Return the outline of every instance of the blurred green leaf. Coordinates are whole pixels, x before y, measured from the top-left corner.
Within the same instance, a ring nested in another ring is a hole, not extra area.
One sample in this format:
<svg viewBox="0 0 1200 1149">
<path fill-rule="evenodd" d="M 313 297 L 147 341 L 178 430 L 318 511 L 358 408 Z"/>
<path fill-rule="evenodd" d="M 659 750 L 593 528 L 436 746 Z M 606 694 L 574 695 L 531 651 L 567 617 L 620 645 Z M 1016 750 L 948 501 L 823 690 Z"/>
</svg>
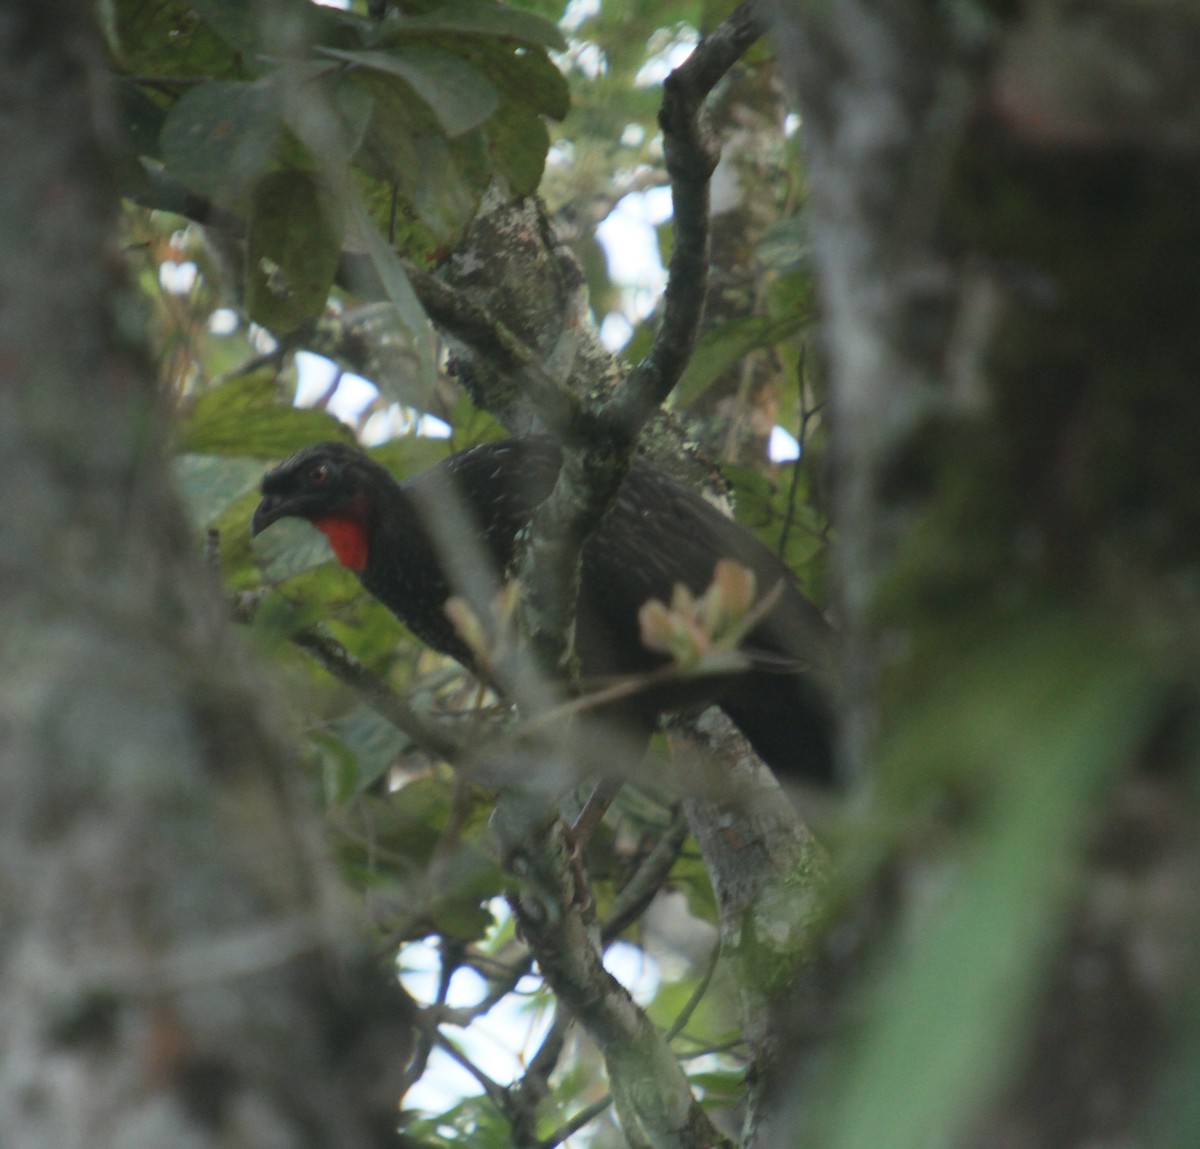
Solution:
<svg viewBox="0 0 1200 1149">
<path fill-rule="evenodd" d="M 240 72 L 241 59 L 198 13 L 193 5 L 182 0 L 113 0 L 115 29 L 119 62 L 130 72 L 141 75 L 195 77 L 208 76 L 217 79 L 231 78 Z"/>
<path fill-rule="evenodd" d="M 198 85 L 185 92 L 168 113 L 161 135 L 161 155 L 171 174 L 196 192 L 228 206 L 240 205 L 256 182 L 279 163 L 277 156 L 283 133 L 277 88 L 268 82 L 247 83 L 218 81 Z"/>
<path fill-rule="evenodd" d="M 173 460 L 173 471 L 176 484 L 184 498 L 193 519 L 201 526 L 209 525 L 236 500 L 257 486 L 263 472 L 262 463 L 255 460 L 197 453 L 182 453 Z"/>
<path fill-rule="evenodd" d="M 491 82 L 458 55 L 427 46 L 416 48 L 397 48 L 390 51 L 352 51 L 329 48 L 322 48 L 320 53 L 350 64 L 395 76 L 403 80 L 434 114 L 448 136 L 457 136 L 485 122 L 499 106 L 499 95 Z"/>
<path fill-rule="evenodd" d="M 273 376 L 251 374 L 232 379 L 199 396 L 186 413 L 178 433 L 178 450 L 185 452 L 255 457 L 261 459 L 280 459 L 307 445 L 326 439 L 352 441 L 352 435 L 346 427 L 326 412 L 292 407 L 283 403 Z"/>
<path fill-rule="evenodd" d="M 249 519 L 258 500 L 255 496 L 241 507 L 236 538 L 253 564 L 253 571 L 269 584 L 281 583 L 311 571 L 316 567 L 336 562 L 326 537 L 306 522 L 291 518 L 280 520 L 251 543 L 249 532 Z M 263 625 L 268 617 L 267 609 L 274 600 L 268 599 L 261 609 L 255 625 Z M 302 620 L 289 619 L 288 632 L 315 620 L 316 616 Z M 238 557 L 227 543 L 222 552 L 231 559 Z M 233 581 L 234 573 L 226 568 L 224 572 L 227 580 Z"/>
<path fill-rule="evenodd" d="M 342 207 L 317 179 L 307 173 L 292 170 L 270 173 L 256 183 L 251 200 L 247 238 L 245 306 L 251 318 L 276 335 L 285 335 L 323 312 L 342 251 Z"/>
<path fill-rule="evenodd" d="M 527 196 L 536 192 L 542 177 L 549 144 L 549 136 L 546 126 L 536 114 L 521 104 L 507 102 L 489 121 L 486 129 L 495 166 L 505 179 L 514 195 Z"/>
<path fill-rule="evenodd" d="M 357 789 L 367 789 L 385 774 L 401 753 L 411 745 L 410 739 L 392 724 L 367 707 L 361 706 L 330 726 L 329 733 L 346 747 L 354 756 L 358 764 Z"/>
<path fill-rule="evenodd" d="M 1156 674 L 1146 661 L 1114 635 L 1111 618 L 1030 619 L 1028 631 L 1002 650 L 984 651 L 973 665 L 960 666 L 894 748 L 887 764 L 893 787 L 926 789 L 935 779 L 976 778 L 987 806 L 966 843 L 954 882 L 918 933 L 906 934 L 883 978 L 872 1023 L 857 1032 L 840 1081 L 819 1091 L 835 1098 L 823 1144 L 831 1149 L 917 1149 L 953 1141 L 960 1120 L 990 1088 L 1022 1037 L 1045 957 L 1065 923 L 1061 911 L 1076 887 L 1093 816 L 1117 771 L 1125 765 L 1154 711 Z"/>
<path fill-rule="evenodd" d="M 255 6 L 242 0 L 189 0 L 190 6 L 201 16 L 205 23 L 233 49 L 242 53 L 253 53 L 258 43 L 257 24 L 261 16 Z"/>
<path fill-rule="evenodd" d="M 753 316 L 724 324 L 705 333 L 698 342 L 694 355 L 686 368 L 674 393 L 674 405 L 685 408 L 692 404 L 726 371 L 754 350 L 771 345 L 793 334 L 808 322 L 803 315 L 794 314 L 775 319 L 762 316 Z"/>
<path fill-rule="evenodd" d="M 457 940 L 464 943 L 474 941 L 484 936 L 494 919 L 483 899 L 502 892 L 504 884 L 497 870 L 481 868 L 479 872 L 481 876 L 485 873 L 492 875 L 494 880 L 490 884 L 492 888 L 469 899 L 458 897 L 441 899 L 435 905 L 433 911 L 433 921 L 439 933 L 444 937 Z"/>
<path fill-rule="evenodd" d="M 482 135 L 475 131 L 454 140 L 448 140 L 438 135 L 424 135 L 414 138 L 413 145 L 418 166 L 414 179 L 402 181 L 410 201 L 421 221 L 441 243 L 455 243 L 474 217 L 480 201 L 492 174 Z"/>
<path fill-rule="evenodd" d="M 561 121 L 570 109 L 570 88 L 564 75 L 543 52 L 534 50 L 515 53 L 500 45 L 469 45 L 469 57 L 477 69 L 487 76 L 508 101 L 523 105 L 533 112 Z"/>
<path fill-rule="evenodd" d="M 326 804 L 332 806 L 342 806 L 360 791 L 359 764 L 353 751 L 334 735 L 318 730 L 309 732 L 310 742 L 319 756 L 322 769 L 322 778 Z"/>
<path fill-rule="evenodd" d="M 805 495 L 803 481 L 793 505 L 789 508 L 790 472 L 779 471 L 782 479 L 786 474 L 786 480 L 773 485 L 759 468 L 727 466 L 722 471 L 733 484 L 737 521 L 751 530 L 797 574 L 802 574 L 815 556 L 825 548 L 825 541 L 817 512 Z M 786 546 L 780 552 L 780 543 L 786 526 Z"/>
<path fill-rule="evenodd" d="M 363 209 L 358 208 L 357 230 L 387 296 L 395 306 L 398 319 L 406 331 L 417 360 L 421 380 L 426 394 L 431 394 L 436 383 L 436 368 L 432 335 L 426 315 L 413 290 L 399 258 L 375 227 Z"/>
<path fill-rule="evenodd" d="M 690 842 L 673 869 L 671 875 L 673 885 L 684 893 L 689 911 L 695 918 L 715 924 L 719 917 L 715 895 L 712 888 L 710 877 L 694 843 Z"/>
<path fill-rule="evenodd" d="M 425 14 L 405 16 L 383 29 L 377 41 L 388 42 L 417 33 L 431 33 L 451 35 L 474 35 L 502 38 L 562 51 L 567 45 L 557 25 L 534 14 L 509 5 L 502 5 L 483 0 L 453 0 Z"/>
<path fill-rule="evenodd" d="M 702 1091 L 702 1102 L 706 1107 L 717 1108 L 726 1108 L 738 1106 L 744 1099 L 746 1073 L 744 1068 L 739 1067 L 723 1072 L 717 1071 L 689 1074 L 688 1081 L 696 1088 Z"/>
<path fill-rule="evenodd" d="M 160 137 L 167 113 L 161 103 L 151 98 L 142 89 L 130 84 L 122 85 L 119 94 L 122 125 L 136 154 L 153 157 L 158 155 Z"/>
</svg>

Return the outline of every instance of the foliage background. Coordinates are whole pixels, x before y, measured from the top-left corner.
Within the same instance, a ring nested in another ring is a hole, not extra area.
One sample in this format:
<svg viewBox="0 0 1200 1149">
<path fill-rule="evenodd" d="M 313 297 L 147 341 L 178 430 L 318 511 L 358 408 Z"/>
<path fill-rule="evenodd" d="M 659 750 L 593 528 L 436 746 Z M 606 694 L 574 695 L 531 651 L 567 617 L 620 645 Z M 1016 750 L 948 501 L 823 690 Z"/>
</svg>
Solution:
<svg viewBox="0 0 1200 1149">
<path fill-rule="evenodd" d="M 497 175 L 519 196 L 539 187 L 582 268 L 597 320 L 629 299 L 610 275 L 594 230 L 624 196 L 668 187 L 656 121 L 661 77 L 731 6 L 637 4 L 513 9 L 482 4 L 435 6 L 382 35 L 359 13 L 318 10 L 267 25 L 247 18 L 241 5 L 116 3 L 107 31 L 140 164 L 132 170 L 125 245 L 154 310 L 159 372 L 173 395 L 177 478 L 197 528 L 217 532 L 224 584 L 254 598 L 252 634 L 275 662 L 343 874 L 364 893 L 378 932 L 400 961 L 434 971 L 409 983 L 437 1002 L 499 1001 L 504 1042 L 481 1042 L 459 1028 L 485 1008 L 458 1009 L 457 1026 L 431 1030 L 433 1072 L 472 1095 L 440 1113 L 413 1114 L 405 1128 L 427 1143 L 465 1134 L 509 1144 L 514 1097 L 553 1015 L 553 1001 L 532 975 L 502 896 L 510 884 L 490 844 L 487 794 L 464 794 L 451 771 L 428 763 L 409 738 L 287 640 L 315 623 L 396 692 L 415 691 L 416 705 L 470 705 L 473 691 L 359 589 L 314 533 L 288 522 L 251 546 L 247 526 L 264 466 L 302 445 L 435 415 L 450 427 L 447 439 L 395 436 L 374 451 L 399 477 L 503 430 L 447 374 L 394 252 L 420 268 L 436 268 L 458 241 Z M 811 332 L 811 276 L 794 214 L 802 200 L 798 144 L 767 52 L 757 49 L 714 111 L 730 146 L 725 210 L 716 217 L 723 275 L 712 295 L 708 330 L 672 404 L 702 443 L 727 463 L 740 517 L 818 585 L 824 548 L 824 512 L 808 495 L 821 458 Z M 681 840 L 677 795 L 652 784 L 626 796 L 588 852 L 593 897 L 602 920 L 665 833 L 677 853 L 655 910 L 607 939 L 617 967 L 640 981 L 650 1018 L 679 1032 L 674 1042 L 697 1092 L 733 1128 L 745 1070 L 727 972 L 716 960 L 716 905 L 694 843 Z M 576 1034 L 536 1122 L 536 1138 L 563 1136 L 568 1119 L 603 1096 L 596 1053 Z M 338 372 L 312 407 L 293 406 L 305 352 L 332 357 Z M 765 446 L 777 420 L 806 441 L 801 466 L 770 464 Z M 368 373 L 379 392 L 353 418 L 338 391 L 342 371 Z M 657 316 L 636 313 L 627 355 L 644 353 Z M 594 1123 L 582 1139 L 611 1136 Z M 414 1096 L 445 1098 L 448 1086 Z M 658 238 L 669 258 L 670 226 Z"/>
<path fill-rule="evenodd" d="M 1196 803 L 1195 672 L 1196 203 L 1200 124 L 1191 94 L 1200 33 L 1186 4 L 792 4 L 761 5 L 774 36 L 748 51 L 709 101 L 724 154 L 713 181 L 712 278 L 705 329 L 651 444 L 698 444 L 725 465 L 740 519 L 783 553 L 842 628 L 842 753 L 854 790 L 835 815 L 801 798 L 830 857 L 818 861 L 791 809 L 765 790 L 777 819 L 728 825 L 722 804 L 652 783 L 629 788 L 582 860 L 603 946 L 651 969 L 640 1004 L 676 1059 L 637 1063 L 648 1094 L 676 1098 L 676 1060 L 716 1127 L 747 1145 L 1194 1145 Z M 611 1047 L 593 1047 L 540 977 L 506 902 L 538 892 L 496 849 L 489 797 L 469 786 L 331 668 L 344 653 L 417 715 L 477 704 L 475 688 L 423 649 L 296 523 L 250 544 L 247 527 L 264 467 L 299 446 L 436 415 L 449 439 L 396 435 L 375 451 L 400 476 L 531 417 L 488 373 L 507 332 L 551 365 L 572 323 L 622 302 L 594 234 L 622 196 L 667 184 L 657 117 L 671 53 L 717 30 L 732 4 L 412 4 L 390 21 L 295 2 L 108 0 L 97 8 L 129 147 L 120 166 L 122 247 L 148 313 L 177 486 L 255 648 L 273 669 L 269 691 L 303 752 L 292 766 L 322 818 L 329 851 L 362 902 L 375 952 L 433 973 L 405 984 L 420 998 L 406 1088 L 450 1060 L 465 1068 L 472 1092 L 406 1113 L 404 1135 L 426 1144 L 711 1144 L 706 1130 L 653 1126 Z M 297 363 L 309 352 L 370 378 L 380 395 L 351 427 L 331 416 L 335 388 L 299 409 Z M 550 1019 L 507 1077 L 472 1039 L 491 1011 Z M 474 226 L 497 211 L 496 177 L 516 196 L 541 192 L 555 230 L 531 210 L 506 233 L 510 265 Z M 434 278 L 466 292 L 482 265 L 486 346 L 471 348 L 461 314 L 435 313 Z M 573 348 L 584 385 L 611 386 L 626 370 L 587 334 Z M 797 465 L 771 465 L 764 448 L 776 423 L 802 442 Z M 635 314 L 625 362 L 645 354 L 660 316 Z M 86 1041 L 66 1044 L 73 1067 L 91 1055 Z"/>
</svg>

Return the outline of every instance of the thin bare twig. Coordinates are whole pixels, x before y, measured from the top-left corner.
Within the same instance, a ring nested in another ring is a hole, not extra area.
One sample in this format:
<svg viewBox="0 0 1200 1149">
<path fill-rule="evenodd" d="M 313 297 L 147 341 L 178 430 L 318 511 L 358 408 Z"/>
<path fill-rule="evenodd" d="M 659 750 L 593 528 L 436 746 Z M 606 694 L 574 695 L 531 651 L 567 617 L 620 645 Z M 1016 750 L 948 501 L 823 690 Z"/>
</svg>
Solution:
<svg viewBox="0 0 1200 1149">
<path fill-rule="evenodd" d="M 511 1119 L 518 1144 L 538 1144 L 534 1135 L 538 1107 L 549 1091 L 549 1078 L 558 1064 L 572 1019 L 564 1004 L 559 1003 L 549 1030 L 530 1062 L 519 1084 L 510 1089 Z"/>
<path fill-rule="evenodd" d="M 454 765 L 462 764 L 465 757 L 465 744 L 443 725 L 430 720 L 412 707 L 385 682 L 366 667 L 321 627 L 313 626 L 298 631 L 292 635 L 292 641 L 330 674 L 352 689 L 361 700 L 411 738 L 422 749 Z M 252 620 L 264 596 L 260 592 L 233 596 L 233 614 L 236 621 L 247 623 Z"/>
<path fill-rule="evenodd" d="M 613 1102 L 612 1094 L 606 1094 L 586 1107 L 544 1139 L 537 1143 L 536 1149 L 553 1149 L 587 1125 L 611 1106 Z"/>
<path fill-rule="evenodd" d="M 697 986 L 672 1024 L 665 1033 L 665 1038 L 669 1043 L 682 1032 L 707 993 L 719 962 L 721 949 L 719 941 L 712 949 L 704 972 Z"/>
<path fill-rule="evenodd" d="M 507 1091 L 480 1069 L 447 1038 L 439 1032 L 435 1038 L 435 1044 L 468 1072 L 481 1086 L 491 1102 L 503 1113 L 507 1113 L 509 1101 Z"/>
<path fill-rule="evenodd" d="M 615 900 L 612 911 L 601 930 L 601 942 L 606 945 L 616 939 L 634 921 L 638 919 L 661 889 L 680 854 L 689 832 L 688 823 L 677 805 L 673 810 L 671 821 L 653 848 Z"/>
</svg>

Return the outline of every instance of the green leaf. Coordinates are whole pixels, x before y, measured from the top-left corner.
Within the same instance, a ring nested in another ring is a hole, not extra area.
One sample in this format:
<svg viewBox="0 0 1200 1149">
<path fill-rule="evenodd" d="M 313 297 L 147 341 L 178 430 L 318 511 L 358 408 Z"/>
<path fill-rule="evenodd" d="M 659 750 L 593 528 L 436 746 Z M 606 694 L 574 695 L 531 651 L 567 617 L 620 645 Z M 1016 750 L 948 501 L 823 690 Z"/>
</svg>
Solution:
<svg viewBox="0 0 1200 1149">
<path fill-rule="evenodd" d="M 870 997 L 875 1007 L 872 1025 L 857 1027 L 837 1087 L 830 1081 L 815 1085 L 813 1094 L 834 1101 L 821 1144 L 832 1149 L 915 1149 L 957 1141 L 960 1122 L 994 1085 L 1017 1041 L 1040 986 L 1045 961 L 1066 921 L 1063 911 L 1075 892 L 1098 809 L 1119 769 L 1125 765 L 1157 713 L 1154 668 L 1122 641 L 1110 616 L 1025 620 L 1022 637 L 955 669 L 889 756 L 885 777 L 927 796 L 933 780 L 955 778 L 981 788 L 975 827 L 956 866 L 940 871 L 954 883 L 923 914 L 919 930 L 898 930 L 897 951 Z"/>
<path fill-rule="evenodd" d="M 329 733 L 353 753 L 358 763 L 357 790 L 368 788 L 388 771 L 399 755 L 411 745 L 410 739 L 392 724 L 364 705 L 329 727 Z"/>
<path fill-rule="evenodd" d="M 226 205 L 238 205 L 263 174 L 278 166 L 277 152 L 283 135 L 277 91 L 268 83 L 213 82 L 200 85 L 187 91 L 169 112 L 160 137 L 162 157 L 172 175 L 195 191 Z"/>
<path fill-rule="evenodd" d="M 489 121 L 486 130 L 491 145 L 493 162 L 497 170 L 506 180 L 513 194 L 520 196 L 532 195 L 540 185 L 550 141 L 546 126 L 538 116 L 523 105 L 509 102 Z"/>
<path fill-rule="evenodd" d="M 356 211 L 357 230 L 386 295 L 396 308 L 397 318 L 405 330 L 417 360 L 420 378 L 425 394 L 431 394 L 436 384 L 436 369 L 431 331 L 428 320 L 410 283 L 399 258 L 375 227 L 360 204 Z"/>
<path fill-rule="evenodd" d="M 370 125 L 375 103 L 373 96 L 360 84 L 356 82 L 353 74 L 338 72 L 331 75 L 325 74 L 319 77 L 320 90 L 327 100 L 341 130 L 341 137 L 334 145 L 344 162 L 348 162 L 361 148 Z"/>
<path fill-rule="evenodd" d="M 472 942 L 484 936 L 493 923 L 493 916 L 482 900 L 454 898 L 438 901 L 433 908 L 432 917 L 435 928 L 443 937 L 464 942 Z M 500 893 L 503 884 L 497 881 L 494 893 Z"/>
<path fill-rule="evenodd" d="M 423 223 L 443 245 L 451 248 L 475 216 L 479 203 L 493 174 L 481 133 L 472 133 L 451 142 L 438 135 L 423 135 L 412 140 L 419 162 L 415 181 L 404 181 L 407 197 Z"/>
<path fill-rule="evenodd" d="M 109 27 L 116 40 L 115 54 L 121 67 L 134 74 L 165 77 L 180 76 L 207 76 L 219 79 L 233 78 L 241 71 L 241 60 L 200 16 L 193 6 L 181 0 L 114 0 L 113 19 Z"/>
<path fill-rule="evenodd" d="M 271 526 L 270 530 L 249 544 L 257 558 L 263 579 L 269 583 L 282 583 L 311 572 L 316 568 L 328 565 L 332 568 L 337 564 L 327 538 L 308 523 L 298 519 L 285 519 Z M 290 633 L 303 626 L 321 620 L 319 612 L 310 612 L 303 618 L 290 618 L 286 630 Z M 249 541 L 249 515 L 247 513 L 242 537 Z M 267 621 L 267 614 L 261 611 L 263 624 Z"/>
<path fill-rule="evenodd" d="M 727 323 L 706 333 L 699 341 L 694 354 L 683 374 L 674 394 L 674 405 L 686 408 L 695 402 L 722 374 L 752 351 L 762 347 L 767 347 L 793 334 L 808 322 L 808 317 L 800 313 L 774 319 L 762 316 L 753 316 Z"/>
<path fill-rule="evenodd" d="M 502 44 L 484 43 L 468 56 L 477 69 L 488 77 L 507 100 L 523 104 L 533 111 L 561 121 L 570 109 L 570 88 L 565 77 L 542 50 L 529 50 L 515 53 Z"/>
<path fill-rule="evenodd" d="M 160 138 L 166 118 L 166 112 L 160 103 L 153 99 L 141 89 L 133 85 L 125 84 L 119 90 L 119 109 L 123 127 L 136 154 L 157 157 Z"/>
<path fill-rule="evenodd" d="M 676 863 L 671 875 L 673 884 L 684 892 L 689 913 L 695 918 L 715 924 L 720 919 L 710 876 L 697 852 L 685 851 Z"/>
<path fill-rule="evenodd" d="M 501 5 L 482 0 L 453 0 L 426 14 L 404 17 L 385 29 L 379 40 L 390 40 L 415 33 L 429 34 L 474 35 L 502 38 L 561 51 L 568 46 L 556 24 L 532 13 L 507 5 Z"/>
<path fill-rule="evenodd" d="M 256 6 L 241 0 L 189 0 L 190 5 L 201 17 L 207 25 L 231 47 L 242 53 L 254 53 L 258 42 L 258 23 L 259 13 Z"/>
<path fill-rule="evenodd" d="M 774 487 L 759 468 L 752 467 L 725 466 L 722 471 L 733 484 L 737 521 L 754 531 L 767 546 L 777 553 L 788 566 L 798 573 L 825 547 L 825 541 L 817 514 L 806 496 L 805 472 L 801 471 L 801 480 L 791 512 L 791 523 L 787 522 L 791 475 Z M 785 525 L 787 525 L 786 549 L 780 555 L 780 543 Z"/>
<path fill-rule="evenodd" d="M 414 436 L 401 436 L 393 439 L 370 452 L 372 458 L 385 467 L 400 481 L 441 461 L 450 453 L 447 441 Z"/>
<path fill-rule="evenodd" d="M 360 790 L 358 762 L 350 749 L 335 737 L 320 731 L 313 731 L 308 734 L 311 746 L 319 758 L 326 803 L 331 806 L 340 806 L 350 800 Z"/>
<path fill-rule="evenodd" d="M 248 222 L 245 303 L 249 317 L 277 335 L 289 333 L 324 310 L 341 253 L 343 232 L 341 206 L 312 175 L 296 171 L 279 171 L 266 176 L 255 185 Z"/>
<path fill-rule="evenodd" d="M 178 449 L 184 452 L 247 456 L 263 459 L 282 458 L 307 445 L 324 439 L 353 440 L 349 430 L 334 417 L 321 411 L 294 408 L 281 402 L 278 388 L 273 378 L 259 374 L 235 378 L 201 395 L 187 412 L 179 432 Z"/>
<path fill-rule="evenodd" d="M 182 453 L 173 460 L 173 471 L 176 485 L 183 497 L 194 520 L 201 526 L 208 526 L 235 501 L 257 486 L 263 472 L 262 463 L 256 460 L 208 454 Z"/>
<path fill-rule="evenodd" d="M 499 106 L 500 98 L 493 84 L 460 56 L 429 46 L 400 48 L 391 51 L 351 51 L 329 48 L 319 48 L 320 54 L 402 79 L 433 113 L 448 136 L 460 135 L 485 122 Z"/>
<path fill-rule="evenodd" d="M 746 1074 L 744 1068 L 738 1067 L 725 1072 L 711 1071 L 689 1075 L 688 1079 L 692 1086 L 702 1093 L 702 1102 L 706 1107 L 723 1108 L 733 1107 L 744 1101 Z"/>
</svg>

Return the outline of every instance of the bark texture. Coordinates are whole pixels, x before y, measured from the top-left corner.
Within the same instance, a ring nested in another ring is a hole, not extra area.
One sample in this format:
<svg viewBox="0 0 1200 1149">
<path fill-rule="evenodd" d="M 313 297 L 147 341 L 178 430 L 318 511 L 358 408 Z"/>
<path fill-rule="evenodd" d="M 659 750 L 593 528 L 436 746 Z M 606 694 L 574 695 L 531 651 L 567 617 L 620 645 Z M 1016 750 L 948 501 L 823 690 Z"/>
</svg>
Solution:
<svg viewBox="0 0 1200 1149">
<path fill-rule="evenodd" d="M 12 1149 L 171 1145 L 369 1146 L 390 1143 L 395 1135 L 395 1087 L 409 1040 L 402 1004 L 392 990 L 333 940 L 348 925 L 327 880 L 305 808 L 290 795 L 288 754 L 250 688 L 250 674 L 229 639 L 222 605 L 169 489 L 151 375 L 139 349 L 144 327 L 138 301 L 122 284 L 114 242 L 116 203 L 110 172 L 119 151 L 111 93 L 87 3 L 0 4 L 0 153 L 8 176 L 0 187 L 0 450 L 6 464 L 5 496 L 0 502 L 0 1017 L 0 1125 Z"/>
<path fill-rule="evenodd" d="M 947 804 L 895 849 L 858 908 L 858 936 L 882 938 L 900 954 L 929 928 L 931 908 L 970 891 L 961 871 L 986 832 L 975 819 L 1004 793 L 1032 805 L 1031 788 L 1087 777 L 1087 821 L 1045 837 L 1046 871 L 1022 895 L 1033 908 L 1051 887 L 1061 901 L 1035 943 L 1010 955 L 1014 991 L 971 1053 L 988 1066 L 955 1096 L 940 1097 L 940 1134 L 963 1146 L 1129 1146 L 1149 1143 L 1154 1082 L 1170 1072 L 1197 932 L 1183 892 L 1197 867 L 1193 746 L 1177 732 L 1194 724 L 1196 505 L 1192 472 L 1200 425 L 1196 386 L 1200 144 L 1194 77 L 1200 54 L 1200 23 L 1189 3 L 944 5 L 839 0 L 818 9 L 779 1 L 772 6 L 777 40 L 804 118 L 814 240 L 829 339 L 836 462 L 835 496 L 846 641 L 845 758 L 854 772 L 881 761 L 880 792 L 895 799 L 897 715 L 943 714 L 943 723 L 926 729 L 924 767 L 909 762 L 900 785 Z M 870 1025 L 868 999 L 844 972 L 804 1011 L 796 1083 L 818 1064 L 812 1044 L 827 1026 Z M 1061 748 L 1080 731 L 1071 700 L 1099 697 L 1098 664 L 1132 676 L 1111 698 L 1131 715 L 1064 768 Z M 1062 676 L 1043 685 L 1044 727 L 1020 723 L 1008 706 L 1058 659 Z M 910 1093 L 920 1095 L 942 1050 L 933 1026 L 911 1068 Z M 868 1126 L 844 1112 L 815 1142 L 848 1146 Z M 1008 658 L 990 696 L 957 689 L 969 673 Z M 938 748 L 992 737 L 987 751 L 941 770 Z M 956 717 L 936 708 L 949 697 L 980 726 L 946 735 Z M 788 1109 L 798 1125 L 820 1107 L 812 1092 Z M 969 937 L 958 937 L 962 963 L 978 960 Z"/>
</svg>

